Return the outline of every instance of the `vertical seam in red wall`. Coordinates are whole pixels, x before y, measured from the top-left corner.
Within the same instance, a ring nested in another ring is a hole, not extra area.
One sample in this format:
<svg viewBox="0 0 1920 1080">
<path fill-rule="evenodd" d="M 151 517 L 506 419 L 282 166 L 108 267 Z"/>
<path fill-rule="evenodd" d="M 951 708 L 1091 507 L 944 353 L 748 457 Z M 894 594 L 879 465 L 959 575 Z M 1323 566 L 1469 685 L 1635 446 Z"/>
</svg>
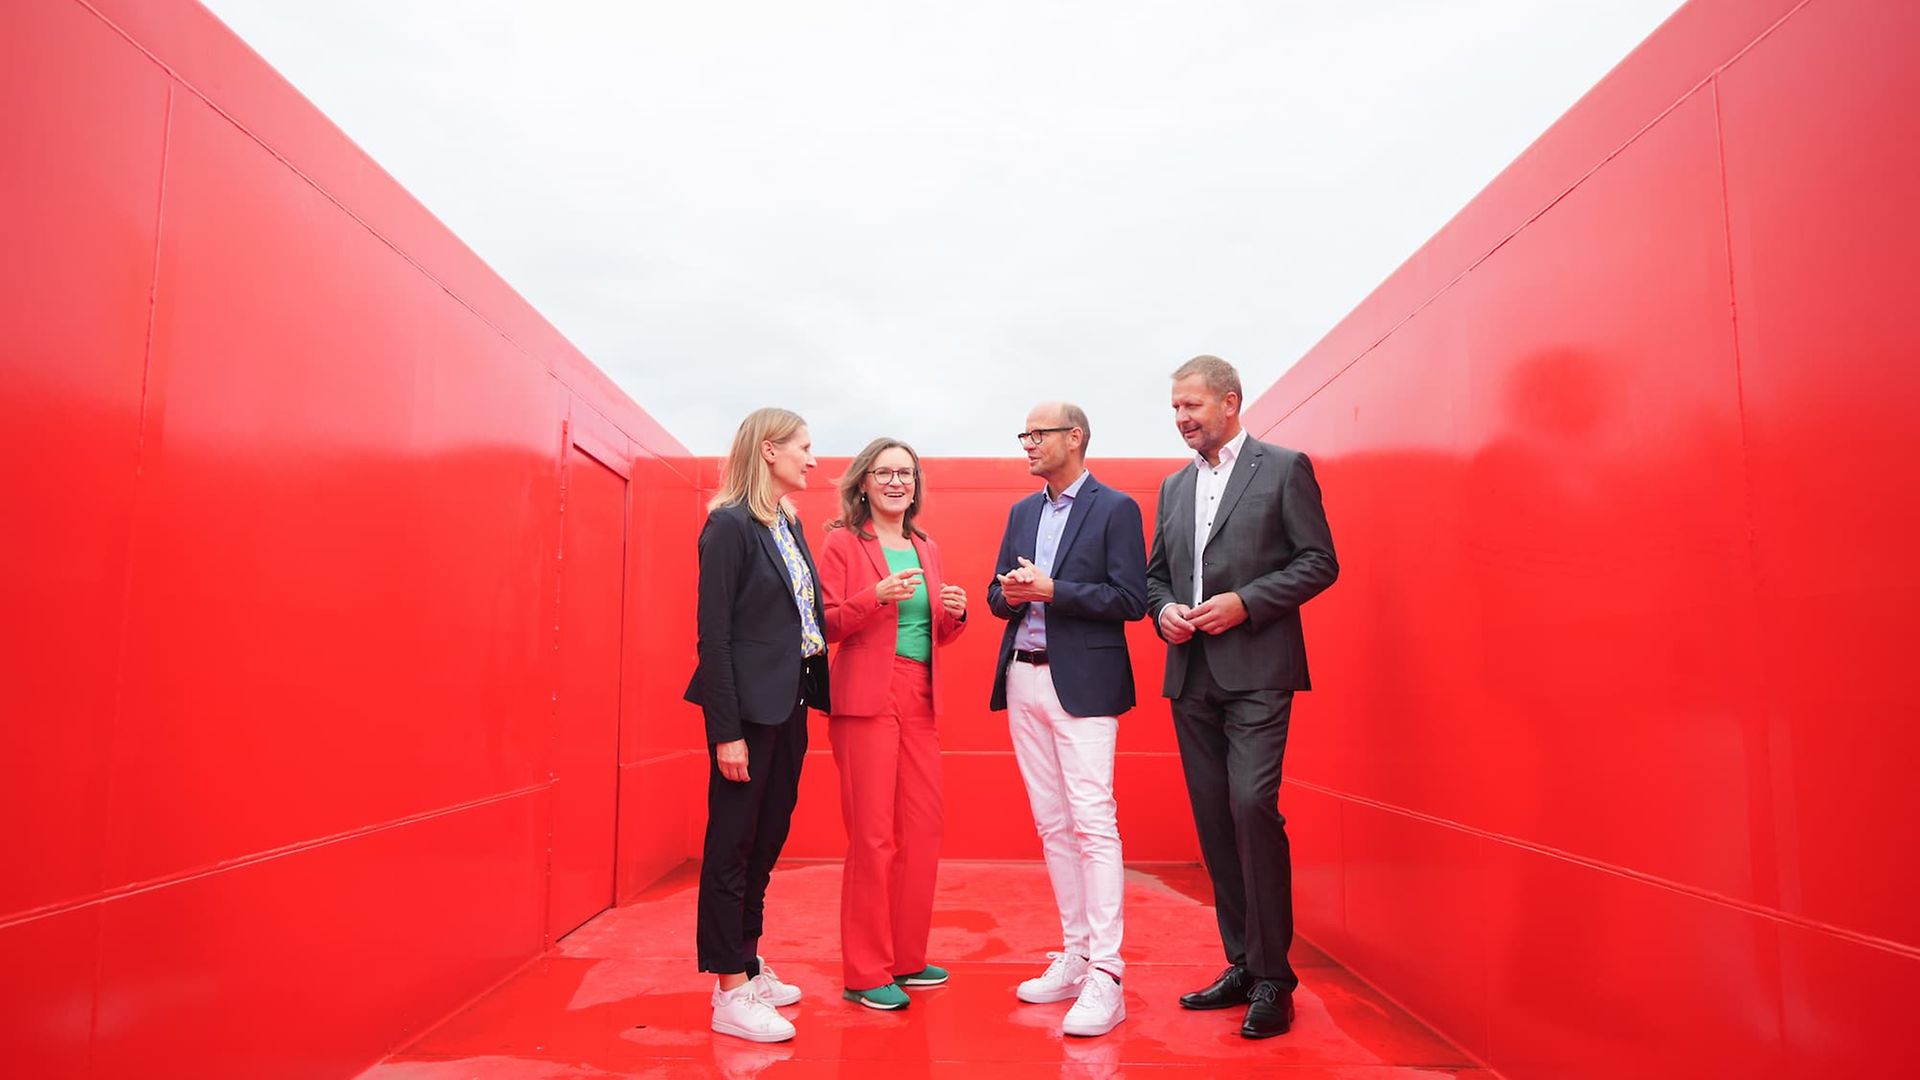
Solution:
<svg viewBox="0 0 1920 1080">
<path fill-rule="evenodd" d="M 616 646 L 614 760 L 613 788 L 614 792 L 612 850 L 609 854 L 612 868 L 610 893 L 607 897 L 607 910 L 618 905 L 620 900 L 622 820 L 622 810 L 626 773 L 621 761 L 624 754 L 625 725 L 629 719 L 626 701 L 631 636 L 628 632 L 628 618 L 631 606 L 630 588 L 637 577 L 629 571 L 637 553 L 628 546 L 636 543 L 634 497 L 635 483 L 631 476 L 624 477 L 622 531 L 618 565 L 621 578 L 618 592 L 619 606 L 615 624 L 618 641 Z"/>
<path fill-rule="evenodd" d="M 1784 747 L 1777 746 L 1772 696 L 1762 692 L 1762 714 L 1755 718 L 1758 729 L 1748 772 L 1760 780 L 1752 788 L 1761 827 L 1751 829 L 1754 844 L 1751 856 L 1756 897 L 1784 912 L 1791 892 L 1797 905 L 1797 867 L 1784 838 L 1792 833 L 1786 826 L 1792 816 L 1791 787 L 1778 775 Z M 1761 611 L 1760 566 L 1755 518 L 1754 479 L 1744 381 L 1744 369 L 1724 123 L 1721 109 L 1720 72 L 1716 72 L 1711 87 L 1727 275 L 1727 299 L 1732 345 L 1736 411 L 1741 455 L 1741 494 L 1749 568 L 1746 576 L 1754 611 Z M 1776 934 L 1774 945 L 1776 1036 L 1784 1048 L 1789 1028 L 1784 943 Z M 1751 669 L 1764 689 L 1769 670 L 1756 635 Z"/>
<path fill-rule="evenodd" d="M 555 790 L 555 766 L 559 741 L 559 711 L 561 627 L 565 581 L 564 562 L 566 555 L 566 516 L 571 474 L 572 412 L 576 401 L 571 389 L 567 387 L 567 413 L 562 422 L 555 461 L 557 496 L 553 535 L 555 540 L 550 607 L 551 647 L 547 653 L 547 674 L 548 690 L 546 763 L 547 767 L 547 838 L 541 932 L 542 952 L 552 948 L 558 937 L 552 933 L 552 905 L 554 884 Z"/>
<path fill-rule="evenodd" d="M 108 854 L 113 834 L 112 818 L 114 775 L 113 760 L 125 697 L 126 666 L 133 581 L 133 535 L 137 527 L 141 479 L 144 471 L 152 392 L 152 370 L 158 293 L 175 85 L 168 79 L 163 109 L 158 174 L 154 207 L 154 239 L 150 257 L 148 321 L 143 346 L 140 403 L 133 460 L 132 496 L 126 530 L 116 654 L 113 667 L 114 693 L 105 742 L 102 787 L 103 824 L 98 852 L 96 889 L 105 890 Z M 100 1017 L 107 913 L 103 904 L 95 912 L 93 967 L 85 1068 L 91 1076 Z"/>
</svg>

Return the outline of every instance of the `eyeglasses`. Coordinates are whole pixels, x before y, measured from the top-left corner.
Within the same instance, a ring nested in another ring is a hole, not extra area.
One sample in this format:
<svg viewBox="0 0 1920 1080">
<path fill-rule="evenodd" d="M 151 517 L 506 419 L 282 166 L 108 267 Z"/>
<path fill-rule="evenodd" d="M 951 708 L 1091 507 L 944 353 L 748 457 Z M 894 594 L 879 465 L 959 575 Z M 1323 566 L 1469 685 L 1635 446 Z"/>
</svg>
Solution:
<svg viewBox="0 0 1920 1080">
<path fill-rule="evenodd" d="M 916 470 L 909 468 L 880 468 L 869 470 L 868 475 L 881 484 L 888 484 L 897 482 L 903 484 L 913 484 L 916 478 Z"/>
<path fill-rule="evenodd" d="M 1016 437 L 1022 445 L 1036 447 L 1041 444 L 1047 434 L 1065 432 L 1075 430 L 1071 427 L 1048 427 L 1034 429 L 1017 433 Z"/>
</svg>

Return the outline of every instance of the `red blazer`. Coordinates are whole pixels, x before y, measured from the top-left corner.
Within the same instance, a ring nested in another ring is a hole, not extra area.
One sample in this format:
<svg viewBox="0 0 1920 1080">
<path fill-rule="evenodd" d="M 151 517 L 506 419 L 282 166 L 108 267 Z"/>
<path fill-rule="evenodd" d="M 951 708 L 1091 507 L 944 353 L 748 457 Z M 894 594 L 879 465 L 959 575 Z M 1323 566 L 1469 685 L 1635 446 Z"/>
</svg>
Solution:
<svg viewBox="0 0 1920 1080">
<path fill-rule="evenodd" d="M 851 527 L 830 530 L 817 561 L 824 604 L 824 634 L 828 643 L 838 643 L 831 658 L 832 713 L 840 715 L 869 716 L 887 713 L 898 627 L 898 606 L 877 601 L 877 583 L 890 573 L 879 539 L 862 540 Z M 913 543 L 924 572 L 922 580 L 932 607 L 932 636 L 933 700 L 936 716 L 942 712 L 938 672 L 939 647 L 956 638 L 965 629 L 965 622 L 946 613 L 939 600 L 943 579 L 937 544 L 914 536 Z"/>
</svg>

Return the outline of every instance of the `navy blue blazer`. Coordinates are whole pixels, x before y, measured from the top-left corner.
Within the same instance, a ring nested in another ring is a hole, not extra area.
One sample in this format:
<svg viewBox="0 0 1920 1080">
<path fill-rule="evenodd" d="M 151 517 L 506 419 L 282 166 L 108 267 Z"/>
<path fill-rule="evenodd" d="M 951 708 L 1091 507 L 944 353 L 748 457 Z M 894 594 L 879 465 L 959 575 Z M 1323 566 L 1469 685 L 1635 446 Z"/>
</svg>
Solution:
<svg viewBox="0 0 1920 1080">
<path fill-rule="evenodd" d="M 1118 716 L 1135 705 L 1134 681 L 1123 624 L 1144 617 L 1147 605 L 1146 556 L 1142 514 L 1134 498 L 1102 485 L 1089 473 L 1075 500 L 1053 564 L 1054 599 L 1046 605 L 1047 651 L 1056 692 L 1066 712 L 1078 716 Z M 1011 605 L 1005 600 L 997 576 L 1018 567 L 1017 557 L 1034 560 L 1040 515 L 1045 505 L 1045 492 L 1036 492 L 1012 506 L 996 564 L 996 576 L 986 589 L 992 613 L 1008 621 L 1003 633 L 990 704 L 992 710 L 1006 710 L 1006 670 L 1027 604 Z"/>
</svg>

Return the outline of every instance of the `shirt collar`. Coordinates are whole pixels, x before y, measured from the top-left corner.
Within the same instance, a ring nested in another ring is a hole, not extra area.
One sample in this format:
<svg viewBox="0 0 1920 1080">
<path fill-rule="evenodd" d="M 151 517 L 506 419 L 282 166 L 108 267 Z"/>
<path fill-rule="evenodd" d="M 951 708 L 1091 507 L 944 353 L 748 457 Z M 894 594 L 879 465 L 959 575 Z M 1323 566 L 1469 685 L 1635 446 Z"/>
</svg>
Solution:
<svg viewBox="0 0 1920 1080">
<path fill-rule="evenodd" d="M 1062 500 L 1072 501 L 1076 499 L 1079 492 L 1090 476 L 1090 470 L 1084 470 L 1074 482 L 1063 489 L 1058 499 L 1048 499 L 1047 488 L 1043 485 L 1041 493 L 1043 498 L 1056 505 Z"/>
<path fill-rule="evenodd" d="M 1249 432 L 1243 427 L 1239 433 L 1221 447 L 1219 453 L 1222 466 L 1230 465 L 1239 458 Z M 1210 470 L 1216 468 L 1205 460 L 1204 456 L 1196 452 L 1195 461 L 1197 468 Z"/>
</svg>

